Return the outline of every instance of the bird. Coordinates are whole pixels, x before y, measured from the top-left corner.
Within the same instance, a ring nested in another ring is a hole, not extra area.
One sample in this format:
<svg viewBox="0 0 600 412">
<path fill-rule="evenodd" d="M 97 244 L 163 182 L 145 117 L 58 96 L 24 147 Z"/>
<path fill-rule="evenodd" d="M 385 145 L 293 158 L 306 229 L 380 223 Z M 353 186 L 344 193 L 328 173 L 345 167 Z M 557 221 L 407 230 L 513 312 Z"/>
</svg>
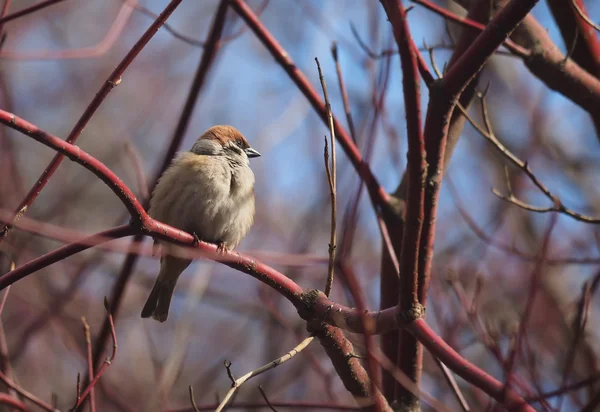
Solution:
<svg viewBox="0 0 600 412">
<path fill-rule="evenodd" d="M 205 131 L 195 142 L 190 151 L 178 153 L 159 179 L 153 191 L 148 213 L 154 219 L 193 234 L 195 239 L 217 244 L 219 250 L 233 250 L 246 235 L 254 222 L 255 206 L 254 188 L 255 178 L 249 164 L 249 159 L 261 156 L 259 152 L 252 148 L 240 131 L 230 125 L 216 125 Z M 153 287 L 141 313 L 142 318 L 151 318 L 164 323 L 168 317 L 171 300 L 179 276 L 191 263 L 192 259 L 174 256 L 172 244 L 162 244 L 155 240 L 161 248 L 160 270 Z"/>
</svg>

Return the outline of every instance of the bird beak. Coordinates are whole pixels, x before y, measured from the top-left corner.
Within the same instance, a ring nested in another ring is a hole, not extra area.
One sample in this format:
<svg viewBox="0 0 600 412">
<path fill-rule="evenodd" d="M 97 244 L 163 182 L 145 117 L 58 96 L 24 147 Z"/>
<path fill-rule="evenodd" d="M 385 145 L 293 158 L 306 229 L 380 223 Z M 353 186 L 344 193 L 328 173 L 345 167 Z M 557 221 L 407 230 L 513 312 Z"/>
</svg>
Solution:
<svg viewBox="0 0 600 412">
<path fill-rule="evenodd" d="M 245 151 L 246 155 L 247 153 L 248 158 L 253 158 L 262 156 L 261 155 L 259 152 L 252 148 L 249 148 L 245 149 Z"/>
</svg>

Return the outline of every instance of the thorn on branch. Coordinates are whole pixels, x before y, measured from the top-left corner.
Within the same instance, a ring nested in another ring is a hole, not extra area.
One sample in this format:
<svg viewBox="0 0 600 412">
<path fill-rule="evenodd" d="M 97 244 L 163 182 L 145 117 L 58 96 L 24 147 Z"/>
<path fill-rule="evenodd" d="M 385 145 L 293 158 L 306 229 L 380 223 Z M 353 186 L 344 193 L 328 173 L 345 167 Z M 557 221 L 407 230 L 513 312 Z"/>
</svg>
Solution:
<svg viewBox="0 0 600 412">
<path fill-rule="evenodd" d="M 224 363 L 225 369 L 226 367 L 227 374 L 232 383 L 232 387 L 236 385 L 236 380 L 231 370 L 232 362 L 227 360 L 225 360 Z"/>
</svg>

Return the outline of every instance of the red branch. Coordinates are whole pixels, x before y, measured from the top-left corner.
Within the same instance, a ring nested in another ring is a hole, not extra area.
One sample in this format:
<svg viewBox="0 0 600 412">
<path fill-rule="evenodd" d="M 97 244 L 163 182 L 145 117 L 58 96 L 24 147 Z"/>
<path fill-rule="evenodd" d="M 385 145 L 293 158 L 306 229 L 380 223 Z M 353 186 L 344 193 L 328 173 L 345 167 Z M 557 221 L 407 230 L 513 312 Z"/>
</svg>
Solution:
<svg viewBox="0 0 600 412">
<path fill-rule="evenodd" d="M 29 410 L 26 405 L 19 400 L 5 393 L 0 393 L 0 404 L 7 405 L 19 409 L 17 410 L 25 411 L 29 411 Z"/>
<path fill-rule="evenodd" d="M 504 385 L 499 381 L 494 378 L 463 358 L 436 334 L 426 323 L 423 319 L 418 319 L 405 327 L 412 334 L 436 357 L 457 374 L 467 381 L 479 388 L 492 397 L 509 410 L 514 411 L 525 411 L 532 412 L 536 410 L 527 404 L 517 393 L 511 390 L 506 391 Z"/>
<path fill-rule="evenodd" d="M 426 8 L 442 16 L 447 19 L 455 22 L 467 27 L 476 29 L 480 31 L 484 30 L 486 26 L 476 21 L 466 17 L 461 17 L 448 10 L 443 8 L 436 4 L 428 0 L 413 0 L 415 3 L 420 4 Z M 525 49 L 509 39 L 505 39 L 503 45 L 517 56 L 526 57 L 530 54 L 529 50 Z"/>
<path fill-rule="evenodd" d="M 112 353 L 110 357 L 105 359 L 105 361 L 89 384 L 80 396 L 79 396 L 75 405 L 70 411 L 75 411 L 81 405 L 82 405 L 86 398 L 91 392 L 98 381 L 112 363 L 116 357 L 118 348 L 115 328 L 112 316 L 109 312 L 108 316 L 111 330 L 111 334 L 113 342 L 113 349 Z M 105 305 L 109 311 L 108 304 Z"/>
<path fill-rule="evenodd" d="M 410 310 L 418 301 L 419 279 L 418 275 L 419 247 L 424 216 L 424 200 L 426 172 L 426 163 L 425 142 L 421 125 L 420 94 L 420 79 L 417 60 L 415 53 L 416 48 L 409 30 L 405 8 L 399 0 L 380 0 L 383 6 L 393 29 L 395 39 L 399 49 L 403 78 L 404 106 L 406 110 L 408 150 L 407 159 L 407 197 L 405 223 L 401 242 L 400 271 L 400 280 L 398 294 L 398 305 L 405 311 Z M 414 382 L 418 385 L 420 381 L 422 358 L 422 349 L 412 337 L 407 336 L 410 341 L 398 346 L 398 367 Z M 395 396 L 402 399 L 400 403 L 417 404 L 418 400 L 414 394 L 400 385 L 395 385 Z"/>
</svg>

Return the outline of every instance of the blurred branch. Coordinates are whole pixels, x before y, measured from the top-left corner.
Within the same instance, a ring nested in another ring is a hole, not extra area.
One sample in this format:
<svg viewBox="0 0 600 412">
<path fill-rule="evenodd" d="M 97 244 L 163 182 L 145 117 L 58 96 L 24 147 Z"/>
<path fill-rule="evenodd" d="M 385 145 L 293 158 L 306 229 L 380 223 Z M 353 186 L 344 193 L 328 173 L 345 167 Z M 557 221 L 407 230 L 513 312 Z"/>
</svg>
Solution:
<svg viewBox="0 0 600 412">
<path fill-rule="evenodd" d="M 591 303 L 592 293 L 590 284 L 586 282 L 583 286 L 581 296 L 577 306 L 578 306 L 576 315 L 573 320 L 572 326 L 573 334 L 569 347 L 565 361 L 561 385 L 563 388 L 567 385 L 572 371 L 580 342 L 585 339 L 585 331 L 589 314 L 589 308 Z M 562 395 L 558 401 L 558 410 L 562 406 L 564 397 Z"/>
<path fill-rule="evenodd" d="M 82 316 L 81 320 L 83 325 L 84 334 L 85 338 L 87 359 L 88 373 L 90 381 L 87 383 L 91 385 L 91 379 L 94 375 L 94 367 L 92 359 L 92 348 L 90 328 L 85 317 Z M 90 412 L 96 412 L 95 399 L 95 395 L 93 387 L 89 392 L 90 403 L 89 401 L 90 408 Z"/>
<path fill-rule="evenodd" d="M 345 84 L 342 74 L 341 66 L 338 59 L 338 45 L 334 42 L 331 47 L 331 51 L 333 59 L 334 59 L 340 92 L 342 96 L 343 105 L 351 137 L 355 145 L 358 145 L 357 137 L 355 129 L 354 123 L 351 112 L 350 107 L 347 90 Z"/>
<path fill-rule="evenodd" d="M 488 141 L 511 163 L 522 171 L 531 181 L 554 205 L 547 208 L 542 208 L 530 205 L 517 199 L 511 192 L 507 196 L 502 194 L 497 189 L 492 189 L 493 193 L 500 198 L 518 206 L 526 210 L 542 213 L 553 212 L 559 212 L 579 221 L 592 224 L 600 224 L 600 218 L 591 217 L 576 212 L 566 207 L 559 198 L 552 193 L 537 177 L 533 172 L 526 161 L 522 161 L 505 146 L 501 143 L 494 133 L 488 113 L 484 94 L 479 95 L 482 115 L 485 125 L 485 129 L 476 123 L 464 108 L 459 106 L 459 109 L 477 131 Z"/>
<path fill-rule="evenodd" d="M 383 354 L 377 351 L 373 356 L 377 363 L 381 365 L 383 369 L 389 372 L 393 377 L 400 384 L 415 395 L 415 397 L 420 398 L 434 410 L 438 412 L 450 411 L 446 404 L 441 402 L 422 390 L 401 370 L 388 358 Z"/>
<path fill-rule="evenodd" d="M 112 89 L 121 82 L 121 77 L 127 68 L 153 36 L 164 22 L 181 2 L 183 0 L 172 0 L 159 17 L 146 31 L 121 62 L 114 70 L 105 82 L 74 127 L 66 139 L 66 143 L 75 143 L 85 127 Z M 44 188 L 65 157 L 59 152 L 47 167 L 26 196 L 16 209 L 15 216 L 21 211 L 29 208 Z M 0 231 L 0 243 L 5 239 L 12 226 L 10 223 L 5 225 Z M 22 125 L 27 129 L 33 125 L 26 123 Z M 33 129 L 39 130 L 35 126 Z M 35 133 L 32 129 L 31 133 Z"/>
<path fill-rule="evenodd" d="M 427 325 L 423 319 L 418 319 L 407 325 L 407 330 L 417 338 L 429 351 L 458 375 L 479 388 L 492 397 L 509 410 L 528 411 L 532 412 L 535 410 L 530 406 L 515 392 L 509 389 L 505 388 L 503 384 L 463 358 L 449 346 Z"/>
<path fill-rule="evenodd" d="M 0 24 L 10 21 L 39 10 L 57 3 L 64 1 L 65 0 L 45 0 L 26 8 L 14 13 L 4 16 L 0 20 Z"/>
<path fill-rule="evenodd" d="M 144 203 L 147 203 L 150 197 L 147 179 L 144 172 L 142 162 L 138 152 L 131 142 L 127 141 L 125 144 L 125 151 L 130 160 L 135 173 L 136 179 L 138 185 L 138 189 Z"/>
<path fill-rule="evenodd" d="M 0 372 L 0 379 L 4 384 L 13 389 L 20 395 L 24 398 L 30 401 L 41 408 L 47 411 L 52 412 L 60 412 L 59 410 L 54 408 L 49 404 L 41 400 L 30 393 L 26 391 L 20 387 L 6 376 L 3 372 Z M 15 401 L 17 401 L 13 398 L 9 398 Z"/>
<path fill-rule="evenodd" d="M 19 400 L 9 395 L 4 393 L 0 393 L 0 404 L 10 406 L 22 411 L 29 411 L 29 410 L 26 405 Z"/>
<path fill-rule="evenodd" d="M 587 64 L 587 70 L 581 67 L 576 61 L 578 49 L 574 49 L 574 58 L 570 59 L 561 52 L 552 40 L 545 27 L 541 25 L 533 15 L 529 14 L 523 20 L 522 24 L 516 28 L 512 36 L 516 43 L 523 47 L 529 47 L 531 54 L 523 60 L 526 67 L 548 87 L 560 93 L 588 112 L 592 118 L 600 140 L 600 79 L 591 74 L 598 71 L 591 70 Z M 556 0 L 560 4 L 558 14 L 554 13 L 556 17 L 562 18 L 566 16 L 564 9 L 565 0 Z M 458 0 L 459 4 L 464 5 L 468 4 L 469 0 Z M 569 28 L 570 32 L 569 36 L 573 35 L 575 28 Z M 548 0 L 549 5 L 553 8 L 554 0 Z M 566 34 L 562 27 L 559 23 L 564 38 Z M 568 50 L 572 43 L 566 42 Z M 501 4 L 506 4 L 507 0 L 502 0 Z"/>
<path fill-rule="evenodd" d="M 206 41 L 201 41 L 182 34 L 172 27 L 167 22 L 163 26 L 164 29 L 176 38 L 193 46 L 202 48 L 206 46 Z M 137 3 L 137 0 L 122 0 L 126 2 L 132 1 L 131 7 L 135 8 L 139 12 L 145 15 L 153 18 L 157 18 L 157 15 L 146 7 Z M 244 33 L 246 26 L 243 26 L 234 33 L 223 38 L 223 41 L 230 41 L 240 36 Z M 258 7 L 257 14 L 261 15 L 266 8 L 270 0 L 263 0 L 262 4 Z"/>
<path fill-rule="evenodd" d="M 466 27 L 476 29 L 480 31 L 485 30 L 486 26 L 467 17 L 461 17 L 448 10 L 443 8 L 428 0 L 410 0 L 415 3 L 419 4 L 444 18 L 462 25 Z M 520 46 L 511 40 L 507 39 L 502 43 L 506 48 L 516 55 L 522 58 L 529 56 L 531 52 L 525 48 Z"/>
<path fill-rule="evenodd" d="M 543 263 L 547 255 L 552 232 L 555 227 L 557 219 L 557 214 L 552 214 L 549 225 L 544 234 L 538 258 L 530 276 L 527 298 L 513 346 L 509 352 L 505 366 L 505 371 L 506 379 L 504 387 L 504 391 L 508 391 L 511 385 L 511 381 L 517 358 L 521 350 L 522 341 L 527 332 L 528 324 L 532 315 L 534 302 L 539 289 L 541 288 L 542 272 Z"/>
<path fill-rule="evenodd" d="M 180 40 L 193 46 L 202 48 L 206 46 L 204 41 L 197 40 L 185 35 L 180 33 L 172 27 L 166 22 L 162 25 L 165 30 L 176 38 Z M 156 19 L 158 18 L 158 15 L 153 12 L 145 6 L 139 4 L 137 0 L 122 0 L 126 3 L 140 13 L 151 18 Z"/>
<path fill-rule="evenodd" d="M 532 262 L 536 262 L 536 256 L 522 251 L 513 245 L 496 240 L 485 232 L 474 220 L 469 214 L 467 210 L 460 200 L 456 189 L 448 178 L 448 187 L 454 201 L 457 209 L 462 218 L 471 231 L 483 242 L 497 249 L 509 254 L 516 256 L 525 261 Z M 600 264 L 600 257 L 585 257 L 546 258 L 545 264 L 554 266 L 561 265 L 595 265 Z"/>
<path fill-rule="evenodd" d="M 0 52 L 0 58 L 10 60 L 52 60 L 75 59 L 83 59 L 101 56 L 107 53 L 113 46 L 123 30 L 131 15 L 133 10 L 129 5 L 123 4 L 120 10 L 103 39 L 95 45 L 86 47 L 62 50 L 46 50 L 23 52 L 17 51 L 5 50 Z"/>
<path fill-rule="evenodd" d="M 107 311 L 111 330 L 111 334 L 113 343 L 113 347 L 111 356 L 106 358 L 96 374 L 82 393 L 71 410 L 71 412 L 76 411 L 79 407 L 85 400 L 88 395 L 91 395 L 94 387 L 97 383 L 100 378 L 105 372 L 112 363 L 116 357 L 118 348 L 116 335 L 115 328 L 112 316 L 108 303 L 107 299 L 105 297 L 105 307 Z"/>
</svg>

